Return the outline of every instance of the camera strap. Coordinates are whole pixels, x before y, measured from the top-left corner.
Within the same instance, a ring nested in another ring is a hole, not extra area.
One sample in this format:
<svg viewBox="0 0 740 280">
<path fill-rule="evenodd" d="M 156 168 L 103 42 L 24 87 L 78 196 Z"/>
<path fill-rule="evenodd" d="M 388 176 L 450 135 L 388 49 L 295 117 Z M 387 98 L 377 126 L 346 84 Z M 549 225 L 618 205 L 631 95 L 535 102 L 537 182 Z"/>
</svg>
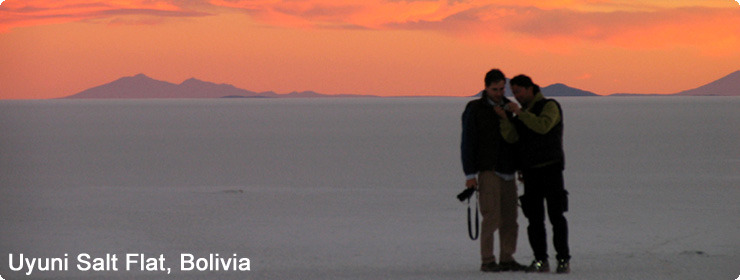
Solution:
<svg viewBox="0 0 740 280">
<path fill-rule="evenodd" d="M 478 194 L 476 190 L 475 203 L 475 233 L 473 233 L 471 217 L 470 196 L 468 199 L 467 220 L 468 224 L 468 229 L 469 237 L 473 240 L 477 240 L 479 236 L 479 225 Z"/>
</svg>

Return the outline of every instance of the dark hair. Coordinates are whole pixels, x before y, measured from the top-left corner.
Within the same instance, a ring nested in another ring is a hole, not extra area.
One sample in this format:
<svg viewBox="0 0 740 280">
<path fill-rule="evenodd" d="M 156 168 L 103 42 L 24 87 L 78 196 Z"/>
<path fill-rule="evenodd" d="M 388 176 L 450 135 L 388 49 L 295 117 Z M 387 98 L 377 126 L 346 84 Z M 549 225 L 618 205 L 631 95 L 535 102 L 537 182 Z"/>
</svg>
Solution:
<svg viewBox="0 0 740 280">
<path fill-rule="evenodd" d="M 533 83 L 532 79 L 525 75 L 521 74 L 516 76 L 509 81 L 510 85 L 512 86 L 516 85 L 517 86 L 529 88 L 529 87 L 533 87 L 533 93 L 537 93 L 540 92 L 540 88 L 537 84 Z"/>
<path fill-rule="evenodd" d="M 486 73 L 486 75 L 484 81 L 486 87 L 490 86 L 491 84 L 496 82 L 496 83 L 503 80 L 504 81 L 506 80 L 505 75 L 498 69 L 493 69 Z"/>
</svg>

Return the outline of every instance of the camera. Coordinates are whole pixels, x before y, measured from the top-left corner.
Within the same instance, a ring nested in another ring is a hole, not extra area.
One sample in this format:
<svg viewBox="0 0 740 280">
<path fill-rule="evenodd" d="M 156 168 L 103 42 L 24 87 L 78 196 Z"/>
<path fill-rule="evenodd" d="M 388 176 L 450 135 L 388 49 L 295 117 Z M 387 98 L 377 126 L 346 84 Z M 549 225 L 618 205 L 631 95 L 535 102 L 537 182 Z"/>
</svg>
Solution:
<svg viewBox="0 0 740 280">
<path fill-rule="evenodd" d="M 476 188 L 474 188 L 470 187 L 472 188 L 467 188 L 463 191 L 457 195 L 457 199 L 461 201 L 461 202 L 467 200 L 465 199 L 469 199 L 476 191 Z"/>
</svg>

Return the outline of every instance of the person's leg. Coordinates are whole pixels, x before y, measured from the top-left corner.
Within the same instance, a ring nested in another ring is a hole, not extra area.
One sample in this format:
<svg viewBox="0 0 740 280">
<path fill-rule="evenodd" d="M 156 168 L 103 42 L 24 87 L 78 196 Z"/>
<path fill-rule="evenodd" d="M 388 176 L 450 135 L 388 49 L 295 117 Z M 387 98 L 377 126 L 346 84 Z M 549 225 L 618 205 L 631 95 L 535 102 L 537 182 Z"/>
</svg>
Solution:
<svg viewBox="0 0 740 280">
<path fill-rule="evenodd" d="M 497 178 L 501 187 L 500 195 L 501 215 L 501 224 L 499 229 L 500 243 L 500 262 L 509 262 L 514 261 L 513 255 L 516 251 L 518 234 L 518 224 L 517 220 L 518 216 L 518 203 L 517 187 L 514 180 L 507 181 L 497 176 Z"/>
<path fill-rule="evenodd" d="M 547 196 L 548 214 L 553 230 L 553 244 L 557 254 L 556 257 L 559 260 L 570 260 L 570 255 L 568 241 L 568 229 L 567 220 L 563 214 L 568 210 L 568 202 L 567 193 L 564 188 L 564 182 L 562 170 L 552 170 L 544 177 L 549 178 L 548 182 L 550 183 Z"/>
<path fill-rule="evenodd" d="M 536 260 L 543 261 L 548 259 L 547 250 L 545 219 L 544 198 L 541 174 L 536 170 L 523 171 L 524 183 L 524 194 L 522 198 L 522 202 L 523 212 L 527 218 L 529 223 L 527 228 L 528 238 Z"/>
<path fill-rule="evenodd" d="M 496 261 L 494 253 L 494 232 L 498 229 L 500 221 L 500 187 L 496 182 L 497 175 L 491 171 L 480 172 L 478 182 L 480 211 L 482 216 L 480 238 L 482 264 L 492 263 Z"/>
</svg>

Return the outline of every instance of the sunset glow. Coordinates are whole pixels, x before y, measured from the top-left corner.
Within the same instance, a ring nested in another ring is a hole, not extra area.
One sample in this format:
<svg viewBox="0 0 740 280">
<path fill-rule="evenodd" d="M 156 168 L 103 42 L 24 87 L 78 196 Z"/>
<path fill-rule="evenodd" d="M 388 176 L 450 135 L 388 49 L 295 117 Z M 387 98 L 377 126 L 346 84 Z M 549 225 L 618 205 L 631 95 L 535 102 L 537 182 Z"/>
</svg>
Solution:
<svg viewBox="0 0 740 280">
<path fill-rule="evenodd" d="M 207 81 L 230 84 L 247 90 L 284 92 L 310 90 L 330 94 L 419 95 L 467 96 L 481 90 L 483 74 L 492 67 L 501 68 L 509 76 L 526 73 L 542 86 L 559 83 L 605 95 L 620 92 L 643 93 L 672 93 L 697 87 L 740 69 L 740 5 L 733 0 L 690 1 L 686 0 L 635 1 L 621 0 L 502 1 L 400 0 L 337 1 L 329 0 L 129 0 L 107 1 L 85 0 L 54 1 L 44 0 L 7 0 L 0 7 L 0 99 L 30 99 L 62 97 L 127 76 L 143 73 L 155 79 L 176 83 L 192 77 Z"/>
</svg>

